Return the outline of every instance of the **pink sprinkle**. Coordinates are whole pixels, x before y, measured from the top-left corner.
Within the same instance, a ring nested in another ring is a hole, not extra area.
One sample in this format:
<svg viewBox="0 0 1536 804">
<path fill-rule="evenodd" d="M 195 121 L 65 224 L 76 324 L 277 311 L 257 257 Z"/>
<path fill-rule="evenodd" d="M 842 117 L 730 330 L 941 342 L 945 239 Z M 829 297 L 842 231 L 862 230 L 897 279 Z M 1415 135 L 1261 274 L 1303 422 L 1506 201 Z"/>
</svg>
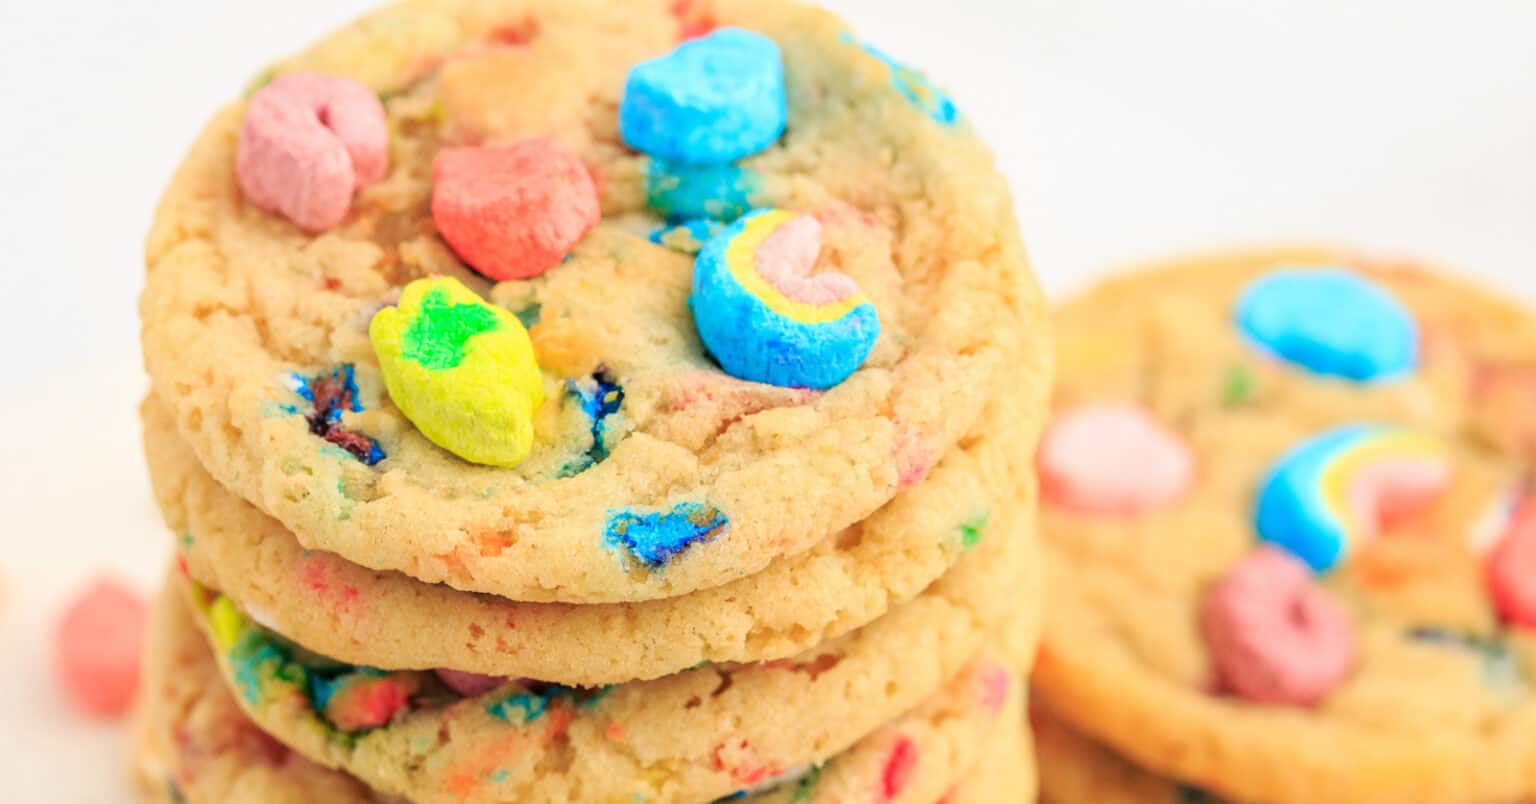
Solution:
<svg viewBox="0 0 1536 804">
<path fill-rule="evenodd" d="M 326 712 L 327 718 L 336 726 L 346 732 L 380 727 L 390 722 L 396 714 L 407 707 L 414 691 L 411 686 L 392 676 L 372 678 L 358 678 L 333 698 Z"/>
<path fill-rule="evenodd" d="M 1201 613 L 1201 627 L 1218 677 L 1225 687 L 1248 700 L 1263 704 L 1313 706 L 1348 679 L 1358 659 L 1357 629 L 1347 610 L 1316 585 L 1309 567 L 1283 550 L 1263 546 L 1231 569 L 1207 595 Z"/>
<path fill-rule="evenodd" d="M 463 697 L 477 697 L 493 690 L 505 682 L 505 678 L 443 668 L 439 668 L 433 671 L 441 681 L 452 690 Z"/>
<path fill-rule="evenodd" d="M 1487 567 L 1487 579 L 1497 610 L 1506 622 L 1521 628 L 1536 628 L 1536 501 L 1528 500 L 1520 505 L 1513 517 L 1508 531 L 1489 556 Z"/>
<path fill-rule="evenodd" d="M 893 799 L 903 791 L 914 775 L 918 762 L 918 750 L 914 742 L 908 737 L 902 736 L 898 740 L 884 767 L 882 774 L 882 786 L 883 800 L 888 801 Z"/>
<path fill-rule="evenodd" d="M 54 639 L 54 666 L 57 679 L 72 705 L 85 714 L 106 718 L 118 717 L 127 712 L 137 691 L 144 630 L 147 617 L 146 604 L 133 590 L 110 579 L 99 579 L 70 603 L 59 622 Z"/>
<path fill-rule="evenodd" d="M 993 665 L 984 672 L 982 679 L 982 702 L 987 711 L 994 716 L 998 714 L 1006 702 L 1012 686 L 1012 677 L 1008 670 L 1000 665 Z"/>
<path fill-rule="evenodd" d="M 1178 499 L 1194 481 L 1194 458 L 1182 440 L 1138 406 L 1121 403 L 1102 403 L 1078 408 L 1058 415 L 1043 439 L 1039 454 L 1042 490 L 1046 498 L 1057 505 L 1089 513 L 1130 515 L 1170 505 Z"/>
<path fill-rule="evenodd" d="M 377 96 L 365 86 L 351 79 L 315 74 L 293 74 L 276 79 L 254 95 L 247 106 L 236 158 L 237 179 L 248 200 L 260 208 L 283 215 L 310 233 L 335 227 L 346 217 L 354 192 L 384 178 L 388 167 L 389 131 L 384 109 Z"/>
<path fill-rule="evenodd" d="M 797 216 L 783 223 L 759 245 L 755 255 L 759 275 L 791 300 L 813 305 L 829 304 L 857 295 L 860 289 L 851 278 L 841 273 L 831 272 L 812 275 L 821 246 L 822 227 L 819 221 L 809 216 Z"/>
<path fill-rule="evenodd" d="M 596 184 L 586 165 L 570 150 L 550 139 L 530 139 L 508 146 L 450 148 L 439 153 L 434 164 L 433 218 L 438 230 L 457 253 L 477 271 L 495 280 L 529 279 L 557 266 L 598 222 L 601 214 Z"/>
</svg>

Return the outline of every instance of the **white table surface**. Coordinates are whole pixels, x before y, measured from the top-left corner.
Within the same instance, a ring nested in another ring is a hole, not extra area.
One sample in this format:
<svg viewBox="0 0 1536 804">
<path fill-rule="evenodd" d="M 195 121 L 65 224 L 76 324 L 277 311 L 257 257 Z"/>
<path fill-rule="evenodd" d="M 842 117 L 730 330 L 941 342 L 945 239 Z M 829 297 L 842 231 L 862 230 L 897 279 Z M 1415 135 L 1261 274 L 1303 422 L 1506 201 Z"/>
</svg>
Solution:
<svg viewBox="0 0 1536 804">
<path fill-rule="evenodd" d="M 885 0 L 835 0 L 866 36 L 953 87 L 960 105 L 994 144 L 1013 183 L 1037 268 L 1053 292 L 1077 287 L 1118 262 L 1206 246 L 1292 238 L 1331 241 L 1444 260 L 1536 298 L 1536 115 L 1536 2 L 1403 2 L 1399 0 L 1168 0 L 951 0 L 938 4 Z M 88 576 L 110 570 L 150 589 L 169 551 L 140 466 L 134 405 L 143 391 L 134 320 L 142 238 L 159 190 L 207 115 L 275 55 L 294 49 L 369 5 L 363 0 L 265 0 L 259 3 L 0 0 L 0 415 L 8 423 L 0 443 L 0 669 L 0 758 L 10 802 L 103 802 L 129 800 L 122 778 L 126 742 L 121 729 L 85 723 L 64 711 L 48 679 L 44 638 L 63 598 Z"/>
</svg>

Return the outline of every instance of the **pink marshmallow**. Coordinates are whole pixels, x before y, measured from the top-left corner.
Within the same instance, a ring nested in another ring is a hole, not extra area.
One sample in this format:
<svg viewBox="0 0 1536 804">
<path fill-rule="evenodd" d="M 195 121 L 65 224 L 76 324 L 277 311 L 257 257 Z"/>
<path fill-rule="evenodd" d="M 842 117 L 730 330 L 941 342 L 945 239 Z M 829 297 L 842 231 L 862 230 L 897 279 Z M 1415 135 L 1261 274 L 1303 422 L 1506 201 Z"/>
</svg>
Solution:
<svg viewBox="0 0 1536 804">
<path fill-rule="evenodd" d="M 1519 628 L 1536 629 L 1536 501 L 1527 500 L 1517 509 L 1503 538 L 1489 555 L 1486 572 L 1489 589 L 1498 612 L 1505 621 Z"/>
<path fill-rule="evenodd" d="M 53 656 L 56 678 L 71 704 L 79 711 L 96 717 L 113 718 L 126 714 L 138 689 L 143 636 L 147 617 L 146 604 L 136 593 L 117 582 L 104 579 L 95 582 L 71 601 L 58 624 L 54 635 Z"/>
<path fill-rule="evenodd" d="M 450 148 L 439 153 L 434 164 L 433 218 L 437 229 L 457 254 L 481 274 L 496 280 L 528 279 L 539 275 L 559 264 L 599 221 L 601 213 L 596 184 L 585 164 L 567 148 L 550 139 L 530 139 L 508 146 Z"/>
<path fill-rule="evenodd" d="M 466 697 L 477 697 L 493 690 L 507 681 L 504 677 L 491 676 L 442 668 L 438 668 L 434 672 L 444 685 L 459 695 Z"/>
<path fill-rule="evenodd" d="M 1364 468 L 1349 489 L 1350 506 L 1374 536 L 1420 512 L 1440 495 L 1451 481 L 1452 469 L 1447 459 L 1426 459 L 1385 460 Z"/>
<path fill-rule="evenodd" d="M 1358 662 L 1358 639 L 1355 624 L 1347 610 L 1316 585 L 1310 567 L 1279 548 L 1263 546 L 1231 569 L 1206 596 L 1199 619 L 1218 679 L 1225 688 L 1250 701 L 1270 705 L 1313 706 L 1347 680 Z"/>
<path fill-rule="evenodd" d="M 294 74 L 277 78 L 254 95 L 248 103 L 237 151 L 236 168 L 239 184 L 252 205 L 283 215 L 308 232 L 324 231 L 343 222 L 356 191 L 382 179 L 387 174 L 389 151 L 389 127 L 381 101 L 369 88 L 351 79 L 315 74 Z"/>
<path fill-rule="evenodd" d="M 858 285 L 849 276 L 834 272 L 812 275 L 821 247 L 822 227 L 817 219 L 807 216 L 798 216 L 784 223 L 758 246 L 755 256 L 758 274 L 791 300 L 813 305 L 830 304 L 859 294 Z"/>
<path fill-rule="evenodd" d="M 1042 441 L 1038 459 L 1044 496 L 1056 505 L 1088 513 L 1131 515 L 1170 505 L 1179 499 L 1194 481 L 1194 458 L 1184 442 L 1140 407 L 1124 403 L 1098 403 L 1058 414 Z"/>
</svg>

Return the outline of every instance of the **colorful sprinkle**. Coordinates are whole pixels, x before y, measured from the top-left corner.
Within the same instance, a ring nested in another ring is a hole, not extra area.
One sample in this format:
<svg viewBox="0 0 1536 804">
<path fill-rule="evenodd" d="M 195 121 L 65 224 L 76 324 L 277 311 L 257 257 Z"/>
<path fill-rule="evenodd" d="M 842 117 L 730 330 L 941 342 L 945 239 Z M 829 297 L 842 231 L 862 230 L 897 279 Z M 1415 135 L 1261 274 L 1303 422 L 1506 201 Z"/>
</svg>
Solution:
<svg viewBox="0 0 1536 804">
<path fill-rule="evenodd" d="M 1409 639 L 1427 644 L 1468 651 L 1481 656 L 1484 666 L 1484 680 L 1489 687 L 1504 688 L 1525 685 L 1525 679 L 1519 658 L 1505 640 L 1476 634 L 1426 626 L 1411 629 L 1408 633 Z"/>
<path fill-rule="evenodd" d="M 713 539 L 727 527 L 728 520 L 724 513 L 712 506 L 692 502 L 678 503 L 668 512 L 638 513 L 626 510 L 609 512 L 603 543 L 610 548 L 622 548 L 635 559 L 652 568 L 660 567 L 695 544 Z"/>
<path fill-rule="evenodd" d="M 967 551 L 974 549 L 981 543 L 990 518 L 989 512 L 983 512 L 962 523 L 958 527 L 960 535 L 962 548 Z"/>
<path fill-rule="evenodd" d="M 897 741 L 885 763 L 881 776 L 881 791 L 885 801 L 890 801 L 900 794 L 910 782 L 914 775 L 919 761 L 919 754 L 917 746 L 909 737 L 901 736 Z"/>
<path fill-rule="evenodd" d="M 1252 702 L 1275 705 L 1308 706 L 1316 704 L 1348 679 L 1358 660 L 1358 638 L 1353 620 L 1345 608 L 1326 594 L 1316 583 L 1308 567 L 1289 554 L 1271 547 L 1261 547 L 1234 567 L 1210 590 L 1201 607 L 1200 624 L 1216 674 L 1223 687 Z"/>
<path fill-rule="evenodd" d="M 456 253 L 478 272 L 497 281 L 534 278 L 559 264 L 598 223 L 601 213 L 596 185 L 588 168 L 574 153 L 551 139 L 532 139 L 505 146 L 449 148 L 439 153 L 434 162 L 432 212 L 435 226 Z"/>
<path fill-rule="evenodd" d="M 1327 572 L 1388 528 L 1394 522 L 1428 505 L 1450 482 L 1451 468 L 1445 445 L 1436 438 L 1412 430 L 1360 424 L 1335 430 L 1307 442 L 1279 460 L 1261 494 L 1255 520 L 1260 538 L 1288 550 L 1318 572 Z"/>
<path fill-rule="evenodd" d="M 343 364 L 330 372 L 307 376 L 296 374 L 290 376 L 290 388 L 310 404 L 311 411 L 305 416 L 310 432 L 368 466 L 373 466 L 384 460 L 386 456 L 379 444 L 367 436 L 347 428 L 343 425 L 343 414 L 347 412 L 360 413 L 363 409 L 355 380 L 354 369 L 351 364 Z M 297 408 L 289 408 L 296 414 Z"/>
<path fill-rule="evenodd" d="M 1054 505 L 1085 513 L 1113 515 L 1135 515 L 1169 506 L 1180 500 L 1195 480 L 1195 459 L 1186 442 L 1140 406 L 1128 403 L 1106 402 L 1087 405 L 1058 413 L 1042 440 L 1038 458 L 1043 496 Z"/>
<path fill-rule="evenodd" d="M 648 206 L 670 221 L 707 220 L 730 223 L 751 211 L 764 197 L 764 178 L 758 171 L 733 165 L 691 165 L 652 159 L 647 167 L 646 192 Z"/>
<path fill-rule="evenodd" d="M 387 724 L 398 714 L 408 708 L 412 697 L 418 692 L 420 679 L 417 675 L 409 673 L 387 673 L 369 668 L 359 668 L 355 671 L 330 679 L 314 677 L 311 684 L 314 705 L 333 726 L 342 731 L 355 732 L 378 728 Z"/>
<path fill-rule="evenodd" d="M 1253 373 L 1247 366 L 1235 365 L 1228 370 L 1223 378 L 1221 403 L 1224 408 L 1235 408 L 1248 404 L 1252 399 L 1256 391 L 1257 381 Z"/>
<path fill-rule="evenodd" d="M 881 332 L 877 311 L 851 278 L 835 272 L 813 273 L 820 249 L 821 225 L 813 218 L 772 209 L 747 216 L 710 241 L 697 259 L 690 303 L 703 342 L 726 372 L 741 379 L 787 387 L 802 387 L 823 390 L 839 384 L 863 364 Z"/>
<path fill-rule="evenodd" d="M 620 129 L 625 142 L 637 150 L 671 161 L 693 164 L 725 164 L 766 149 L 781 137 L 788 117 L 783 62 L 778 45 L 762 35 L 729 27 L 683 44 L 668 55 L 636 66 L 630 72 L 620 109 Z"/>
<path fill-rule="evenodd" d="M 1381 287 L 1351 272 L 1335 269 L 1279 270 L 1249 285 L 1238 302 L 1236 318 L 1241 331 L 1261 350 L 1313 373 L 1365 383 L 1395 380 L 1413 372 L 1418 366 L 1419 337 L 1417 323 L 1406 308 Z"/>
<path fill-rule="evenodd" d="M 383 309 L 371 320 L 370 333 L 390 396 L 408 419 L 432 442 L 470 462 L 511 468 L 526 459 L 533 446 L 533 413 L 544 401 L 543 381 L 528 333 L 517 319 L 505 310 L 487 303 L 455 279 L 442 277 L 417 280 L 406 286 L 397 307 Z"/>
<path fill-rule="evenodd" d="M 583 414 L 589 421 L 589 431 L 592 441 L 582 464 L 576 472 L 607 459 L 609 452 L 609 420 L 622 409 L 625 394 L 622 386 L 610 380 L 601 371 L 589 378 L 567 381 L 567 391 L 577 402 Z"/>
<path fill-rule="evenodd" d="M 383 107 L 376 95 L 364 85 L 350 79 L 316 74 L 294 74 L 277 78 L 255 92 L 248 103 L 237 149 L 236 174 L 243 193 L 254 206 L 283 215 L 308 232 L 320 232 L 340 224 L 346 216 L 355 192 L 384 178 L 388 168 L 389 130 Z"/>
<path fill-rule="evenodd" d="M 935 122 L 945 126 L 954 126 L 960 119 L 958 108 L 949 95 L 937 87 L 922 73 L 891 57 L 872 45 L 865 43 L 862 48 L 890 68 L 892 84 L 905 99 Z"/>
<path fill-rule="evenodd" d="M 725 230 L 726 225 L 718 221 L 698 218 L 673 225 L 661 227 L 652 232 L 649 239 L 653 242 L 684 254 L 697 255 L 708 241 Z"/>
<path fill-rule="evenodd" d="M 140 659 L 147 614 L 146 606 L 139 594 L 111 579 L 101 579 L 94 582 L 72 600 L 63 613 L 53 636 L 53 663 L 56 680 L 69 702 L 77 711 L 94 717 L 115 718 L 125 714 L 132 703 L 138 687 Z"/>
</svg>

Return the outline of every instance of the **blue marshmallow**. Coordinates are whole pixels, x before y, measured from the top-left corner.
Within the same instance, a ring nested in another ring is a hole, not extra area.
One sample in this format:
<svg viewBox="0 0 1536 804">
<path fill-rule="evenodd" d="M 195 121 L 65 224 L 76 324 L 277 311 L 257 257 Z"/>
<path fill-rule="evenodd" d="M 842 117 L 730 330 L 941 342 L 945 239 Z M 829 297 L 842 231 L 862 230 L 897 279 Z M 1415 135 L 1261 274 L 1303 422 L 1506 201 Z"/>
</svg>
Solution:
<svg viewBox="0 0 1536 804">
<path fill-rule="evenodd" d="M 725 28 L 682 45 L 668 55 L 636 66 L 630 73 L 620 109 L 621 134 L 628 145 L 655 157 L 689 164 L 725 164 L 769 148 L 783 133 L 788 115 L 782 54 L 776 43 L 762 35 L 735 28 Z"/>
<path fill-rule="evenodd" d="M 1419 341 L 1417 323 L 1406 308 L 1378 285 L 1342 269 L 1279 270 L 1251 284 L 1238 301 L 1237 324 L 1250 341 L 1263 350 L 1318 375 L 1337 377 L 1364 383 L 1390 381 L 1415 371 L 1418 363 Z"/>
</svg>

